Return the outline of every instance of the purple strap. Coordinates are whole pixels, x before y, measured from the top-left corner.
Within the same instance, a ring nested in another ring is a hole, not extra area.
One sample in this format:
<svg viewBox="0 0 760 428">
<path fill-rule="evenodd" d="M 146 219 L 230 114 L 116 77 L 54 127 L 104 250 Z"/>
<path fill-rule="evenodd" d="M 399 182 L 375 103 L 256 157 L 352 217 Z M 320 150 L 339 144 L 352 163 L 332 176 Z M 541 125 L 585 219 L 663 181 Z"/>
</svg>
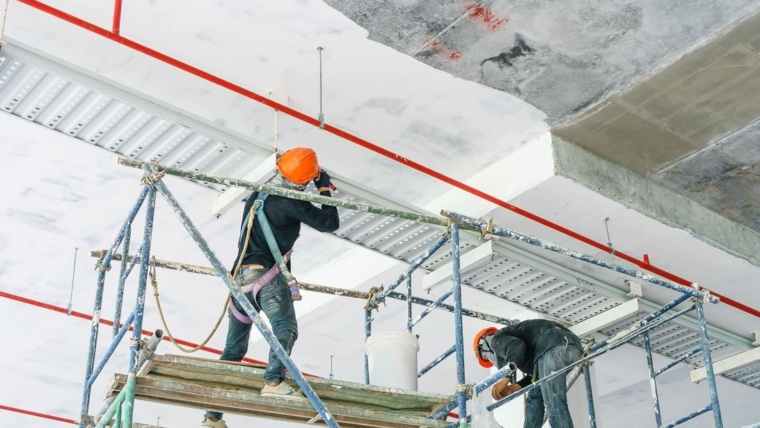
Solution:
<svg viewBox="0 0 760 428">
<path fill-rule="evenodd" d="M 230 300 L 228 305 L 230 312 L 234 315 L 236 319 L 242 323 L 247 324 L 252 324 L 252 320 L 245 314 L 240 312 L 235 306 L 232 301 L 233 300 Z"/>
<path fill-rule="evenodd" d="M 241 288 L 240 291 L 245 294 L 246 293 L 251 292 L 255 303 L 258 305 L 256 297 L 261 288 L 267 285 L 280 273 L 280 266 L 276 264 L 262 276 L 253 282 Z M 228 306 L 231 312 L 235 317 L 239 321 L 246 324 L 251 324 L 252 320 L 245 313 L 241 313 L 235 306 L 230 299 Z M 283 258 L 285 263 L 289 259 L 290 253 L 289 251 Z"/>
</svg>

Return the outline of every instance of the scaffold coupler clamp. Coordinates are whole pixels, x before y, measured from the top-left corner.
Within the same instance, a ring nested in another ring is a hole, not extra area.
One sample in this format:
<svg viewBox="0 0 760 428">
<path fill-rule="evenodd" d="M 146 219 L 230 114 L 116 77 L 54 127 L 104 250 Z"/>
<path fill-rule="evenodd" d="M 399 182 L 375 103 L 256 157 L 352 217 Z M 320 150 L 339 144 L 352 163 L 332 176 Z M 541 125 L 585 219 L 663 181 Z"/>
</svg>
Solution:
<svg viewBox="0 0 760 428">
<path fill-rule="evenodd" d="M 368 293 L 367 303 L 366 303 L 364 308 L 366 311 L 379 310 L 379 304 L 382 303 L 385 305 L 385 300 L 378 300 L 377 297 L 384 289 L 384 285 L 377 287 L 371 287 Z"/>
<path fill-rule="evenodd" d="M 151 174 L 144 174 L 141 180 L 142 184 L 152 186 L 158 181 L 162 179 L 165 175 L 163 169 L 154 159 L 149 162 L 150 167 L 155 171 Z"/>
<path fill-rule="evenodd" d="M 105 272 L 109 271 L 111 268 L 110 264 L 107 266 L 103 266 L 103 262 L 108 252 L 107 250 L 101 250 L 98 258 L 96 261 L 95 270 L 99 270 Z"/>
<path fill-rule="evenodd" d="M 481 229 L 480 236 L 481 239 L 485 239 L 486 235 L 493 234 L 494 229 L 494 225 L 493 218 L 490 218 L 487 223 L 487 226 L 483 229 Z"/>
<path fill-rule="evenodd" d="M 457 393 L 460 391 L 464 391 L 467 399 L 471 399 L 473 395 L 473 384 L 457 384 L 455 389 L 455 393 Z"/>
<path fill-rule="evenodd" d="M 710 290 L 702 288 L 696 283 L 693 283 L 692 286 L 693 289 L 701 294 L 701 298 L 695 298 L 691 299 L 704 305 L 710 302 L 716 298 L 710 294 Z"/>
</svg>

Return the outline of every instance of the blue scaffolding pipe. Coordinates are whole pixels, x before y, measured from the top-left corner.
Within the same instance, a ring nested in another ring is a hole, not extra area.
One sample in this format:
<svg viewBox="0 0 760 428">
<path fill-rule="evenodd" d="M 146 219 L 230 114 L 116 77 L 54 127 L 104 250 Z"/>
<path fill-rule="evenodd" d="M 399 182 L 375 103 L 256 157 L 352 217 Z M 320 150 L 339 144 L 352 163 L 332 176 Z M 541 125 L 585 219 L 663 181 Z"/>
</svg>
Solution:
<svg viewBox="0 0 760 428">
<path fill-rule="evenodd" d="M 222 279 L 233 296 L 240 304 L 269 344 L 272 350 L 285 366 L 293 378 L 318 412 L 326 425 L 332 428 L 340 427 L 317 395 L 271 331 L 250 302 L 240 290 L 233 285 L 231 275 L 218 259 L 205 240 L 163 182 L 159 180 L 154 185 L 178 216 L 181 222 Z M 142 166 L 147 174 L 154 174 L 154 168 L 147 163 Z M 148 256 L 142 257 L 143 263 L 147 263 Z"/>
<path fill-rule="evenodd" d="M 452 288 L 445 293 L 441 296 L 434 302 L 426 307 L 426 309 L 415 318 L 411 323 L 412 327 L 418 323 L 435 309 L 444 301 L 453 294 L 455 294 L 455 290 Z M 461 313 L 461 306 L 459 310 Z"/>
<path fill-rule="evenodd" d="M 692 419 L 705 413 L 711 410 L 713 404 L 708 404 L 708 405 L 694 412 L 684 416 L 666 425 L 662 426 L 662 428 L 672 428 L 677 426 Z M 722 422 L 720 425 L 716 425 L 716 428 L 722 427 Z"/>
<path fill-rule="evenodd" d="M 687 353 L 683 354 L 682 356 L 663 367 L 659 370 L 652 374 L 656 377 L 678 364 L 695 355 L 702 352 L 702 347 L 698 346 L 693 349 Z"/>
<path fill-rule="evenodd" d="M 666 312 L 672 309 L 686 300 L 690 298 L 690 296 L 683 294 L 685 295 L 680 296 L 662 307 L 656 311 L 642 319 L 638 321 L 631 326 L 631 331 L 635 331 L 639 327 L 644 325 L 657 318 Z M 607 344 L 611 340 L 617 340 L 614 336 L 612 338 L 605 340 L 594 345 L 590 349 L 590 351 L 593 352 L 601 348 Z"/>
<path fill-rule="evenodd" d="M 127 258 L 129 254 L 130 241 L 131 237 L 131 224 L 127 226 L 122 247 L 124 256 L 121 261 L 120 266 L 119 280 L 116 299 L 115 310 L 113 321 L 113 331 L 112 333 L 114 337 L 118 334 L 123 301 L 123 297 L 125 286 L 127 263 Z"/>
<path fill-rule="evenodd" d="M 493 374 L 484 380 L 472 386 L 472 395 L 478 395 L 483 391 L 507 376 L 511 376 L 517 369 L 513 363 L 509 363 Z M 439 419 L 444 417 L 453 409 L 458 406 L 458 401 L 455 399 L 428 417 L 430 419 Z"/>
<path fill-rule="evenodd" d="M 507 326 L 517 323 L 517 321 L 499 317 L 474 311 L 468 309 L 462 308 L 462 315 L 465 316 L 479 319 L 490 322 Z M 430 306 L 434 301 L 413 296 L 411 299 L 412 303 L 424 306 Z M 395 292 L 387 293 L 387 297 L 388 297 L 404 301 L 409 301 L 405 294 Z M 437 308 L 453 313 L 455 312 L 455 306 L 440 303 Z"/>
<path fill-rule="evenodd" d="M 657 427 L 662 427 L 662 422 L 661 411 L 656 381 L 657 374 L 655 372 L 652 353 L 651 342 L 648 330 L 643 335 L 647 362 L 650 378 L 650 387 L 652 395 L 656 424 Z"/>
<path fill-rule="evenodd" d="M 491 225 L 487 221 L 444 210 L 441 211 L 442 215 L 466 226 L 473 227 L 480 230 L 484 233 L 488 233 L 509 238 L 558 253 L 627 275 L 677 291 L 698 298 L 706 297 L 710 303 L 716 303 L 720 300 L 714 296 L 707 295 L 688 287 L 663 280 L 641 271 L 607 261 L 530 236 L 513 231 L 499 226 Z"/>
<path fill-rule="evenodd" d="M 86 383 L 86 388 L 91 388 L 93 384 L 119 344 L 134 321 L 135 315 L 133 310 L 122 327 L 118 331 L 111 344 L 90 377 Z"/>
<path fill-rule="evenodd" d="M 418 378 L 425 374 L 455 352 L 456 348 L 456 345 L 452 345 L 450 348 L 441 355 L 435 359 L 430 363 L 419 371 L 417 375 Z"/>
<path fill-rule="evenodd" d="M 511 377 L 517 370 L 517 366 L 513 363 L 509 363 L 503 367 L 489 377 L 478 383 L 473 386 L 473 395 L 478 395 L 483 391 L 506 377 Z"/>
<path fill-rule="evenodd" d="M 135 317 L 132 338 L 132 343 L 130 347 L 129 372 L 137 370 L 136 364 L 138 355 L 140 351 L 142 329 L 145 303 L 145 299 L 149 269 L 149 263 L 152 235 L 154 221 L 156 197 L 156 191 L 154 186 L 147 186 L 148 190 L 147 204 L 145 218 L 145 223 L 143 231 L 143 240 L 141 246 L 141 263 L 136 302 L 134 311 Z M 131 426 L 131 422 L 127 426 Z"/>
<path fill-rule="evenodd" d="M 710 394 L 711 402 L 710 406 L 713 412 L 716 428 L 723 428 L 722 417 L 717 392 L 717 388 L 711 353 L 709 346 L 709 340 L 703 307 L 700 302 L 695 302 L 696 311 L 699 324 L 699 328 L 702 344 L 703 356 Z"/>
<path fill-rule="evenodd" d="M 587 402 L 589 417 L 589 428 L 596 428 L 596 422 L 595 409 L 593 397 L 593 391 L 591 381 L 590 371 L 590 367 L 587 363 L 583 367 L 583 373 L 586 392 Z"/>
<path fill-rule="evenodd" d="M 366 308 L 365 313 L 365 346 L 366 344 L 366 340 L 370 337 L 371 333 L 371 324 L 372 320 L 371 315 L 371 310 Z M 364 362 L 364 370 L 365 384 L 370 385 L 369 370 L 369 365 L 368 356 L 366 352 L 366 348 L 365 347 Z"/>
<path fill-rule="evenodd" d="M 418 268 L 434 253 L 445 244 L 448 239 L 448 237 L 444 234 L 424 253 L 408 267 L 404 274 L 403 274 L 386 289 L 378 294 L 376 297 L 376 302 L 371 302 L 374 304 L 381 302 L 385 299 L 387 295 L 391 292 L 414 271 Z"/>
<path fill-rule="evenodd" d="M 412 321 L 412 279 L 411 275 L 407 277 L 407 292 L 406 296 L 407 312 L 407 331 L 411 334 L 413 327 L 414 323 Z"/>
<path fill-rule="evenodd" d="M 106 270 L 110 265 L 114 253 L 122 241 L 130 225 L 143 203 L 148 193 L 148 189 L 143 187 L 136 201 L 119 231 L 113 243 L 100 264 L 99 268 L 95 298 L 93 310 L 93 321 L 91 326 L 88 355 L 88 358 L 84 380 L 85 385 L 91 376 L 93 371 L 99 328 L 99 322 L 102 305 L 105 277 Z M 91 395 L 91 388 L 85 386 L 83 391 L 80 422 L 80 428 L 84 428 L 88 418 L 89 407 Z"/>
<path fill-rule="evenodd" d="M 460 269 L 459 228 L 457 224 L 452 224 L 449 229 L 451 237 L 451 255 L 453 267 L 453 290 L 455 305 L 455 337 L 457 364 L 457 399 L 459 410 L 459 415 L 460 427 L 467 428 L 467 411 L 466 404 L 467 398 L 465 380 L 463 336 L 462 319 L 461 273 Z"/>
</svg>

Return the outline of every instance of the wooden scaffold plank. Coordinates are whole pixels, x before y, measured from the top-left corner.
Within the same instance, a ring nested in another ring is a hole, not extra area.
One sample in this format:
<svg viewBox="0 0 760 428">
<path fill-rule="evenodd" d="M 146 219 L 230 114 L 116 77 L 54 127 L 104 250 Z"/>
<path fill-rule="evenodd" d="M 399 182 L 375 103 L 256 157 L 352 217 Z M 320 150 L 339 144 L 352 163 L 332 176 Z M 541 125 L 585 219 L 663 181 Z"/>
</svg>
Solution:
<svg viewBox="0 0 760 428">
<path fill-rule="evenodd" d="M 325 424 L 319 420 L 319 415 L 308 400 L 295 400 L 261 396 L 260 391 L 263 386 L 264 369 L 253 365 L 172 355 L 155 356 L 137 377 L 136 399 L 196 408 L 295 422 Z M 383 427 L 392 428 L 444 427 L 448 424 L 442 420 L 435 420 L 426 418 L 452 399 L 448 396 L 314 377 L 307 377 L 308 382 L 326 405 L 337 422 L 345 428 Z M 117 374 L 109 387 L 108 395 L 117 394 L 126 383 L 127 375 Z M 295 383 L 289 376 L 285 381 L 295 387 Z"/>
</svg>

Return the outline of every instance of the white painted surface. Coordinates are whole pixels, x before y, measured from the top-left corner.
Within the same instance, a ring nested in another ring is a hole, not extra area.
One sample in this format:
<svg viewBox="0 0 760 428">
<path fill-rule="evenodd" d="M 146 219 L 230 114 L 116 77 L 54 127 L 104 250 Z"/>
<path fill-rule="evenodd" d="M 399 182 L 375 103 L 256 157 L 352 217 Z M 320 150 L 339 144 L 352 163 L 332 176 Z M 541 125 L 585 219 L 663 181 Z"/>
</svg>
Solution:
<svg viewBox="0 0 760 428">
<path fill-rule="evenodd" d="M 320 2 L 126 2 L 121 34 L 263 94 L 271 89 L 289 93 L 289 106 L 316 116 L 318 109 L 316 45 L 324 46 L 326 121 L 418 162 L 495 194 L 522 208 L 606 243 L 602 219 L 608 216 L 614 247 L 634 255 L 649 254 L 654 264 L 757 307 L 760 293 L 753 285 L 759 269 L 694 239 L 687 233 L 662 225 L 563 178 L 545 178 L 548 162 L 533 166 L 524 159 L 545 159 L 547 128 L 544 114 L 510 96 L 436 71 L 366 39 L 366 32 Z M 73 298 L 74 311 L 91 312 L 95 274 L 88 250 L 108 247 L 139 190 L 139 171 L 117 167 L 112 156 L 7 115 L 0 115 L 1 154 L 5 162 L 0 174 L 0 290 L 64 307 L 69 303 L 74 247 L 79 248 Z M 273 142 L 273 111 L 150 59 L 12 1 L 6 31 L 8 35 L 251 138 Z M 0 340 L 7 345 L 0 369 L 0 404 L 76 419 L 79 413 L 89 322 L 2 298 L 0 302 Z M 306 144 L 315 147 L 324 166 L 378 193 L 428 209 L 472 209 L 473 215 L 492 215 L 498 223 L 592 253 L 587 247 L 516 215 L 458 194 L 436 201 L 452 188 L 292 119 L 281 118 L 280 148 Z M 337 378 L 362 381 L 363 302 L 307 293 L 297 308 L 301 333 L 292 358 L 304 370 L 327 377 L 331 354 L 336 357 L 335 374 Z M 371 285 L 388 284 L 406 267 L 305 228 L 294 252 L 294 272 L 302 281 L 367 290 Z M 627 346 L 597 361 L 599 392 L 597 411 L 602 426 L 650 427 L 651 406 L 643 351 Z M 179 273 L 159 272 L 162 302 L 174 336 L 200 342 L 221 311 L 226 291 L 220 282 Z M 223 262 L 232 263 L 239 219 L 234 213 L 215 220 L 208 212 L 215 193 L 168 176 L 167 183 Z M 161 200 L 152 251 L 160 258 L 207 264 Z M 756 422 L 757 391 L 720 378 L 719 385 L 726 427 Z M 704 400 L 705 385 L 691 385 L 685 366 L 664 379 L 666 419 L 687 413 Z M 451 316 L 435 313 L 420 324 L 420 361 L 424 365 L 453 344 Z M 137 402 L 136 421 L 174 427 L 200 423 L 202 411 Z M 48 3 L 109 28 L 111 6 L 108 2 L 55 0 Z M 722 306 L 707 308 L 709 321 L 748 332 L 760 329 L 759 320 Z M 514 305 L 465 288 L 464 306 L 510 318 L 519 310 Z M 456 384 L 451 358 L 420 380 L 420 390 L 453 393 Z M 390 301 L 376 316 L 377 328 L 404 328 L 405 306 Z M 127 352 L 119 349 L 93 390 L 93 411 L 97 408 L 108 374 L 125 371 Z M 37 418 L 0 411 L 0 423 L 10 426 L 53 426 Z M 488 375 L 467 352 L 467 383 L 480 381 Z M 249 357 L 265 360 L 268 348 L 255 333 Z M 113 317 L 114 282 L 108 283 L 102 317 Z M 160 327 L 154 305 L 148 304 L 145 329 Z M 475 320 L 465 320 L 465 339 L 488 324 Z M 251 420 L 228 415 L 230 426 L 247 426 Z M 224 339 L 224 326 L 209 345 L 221 349 Z M 693 426 L 710 426 L 711 419 L 703 415 Z M 130 307 L 136 285 L 129 283 L 127 298 Z M 160 345 L 159 353 L 178 353 L 167 344 Z M 294 424 L 266 421 L 267 426 L 288 427 Z M 660 297 L 651 286 L 644 295 Z M 109 338 L 110 329 L 104 328 L 100 338 Z"/>
</svg>

